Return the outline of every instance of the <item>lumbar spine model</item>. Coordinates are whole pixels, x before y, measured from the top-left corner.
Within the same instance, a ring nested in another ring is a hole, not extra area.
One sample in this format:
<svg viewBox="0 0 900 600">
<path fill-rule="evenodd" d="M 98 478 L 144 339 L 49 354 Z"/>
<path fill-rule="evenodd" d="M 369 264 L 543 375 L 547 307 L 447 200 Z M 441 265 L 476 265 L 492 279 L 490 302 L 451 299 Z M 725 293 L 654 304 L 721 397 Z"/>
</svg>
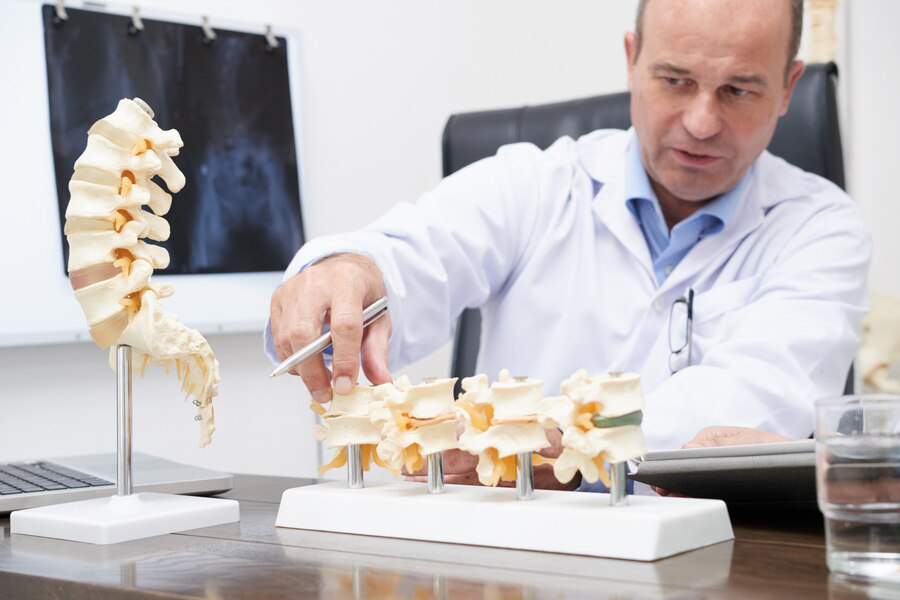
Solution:
<svg viewBox="0 0 900 600">
<path fill-rule="evenodd" d="M 201 447 L 209 443 L 214 429 L 212 399 L 218 392 L 218 363 L 207 341 L 196 331 L 181 324 L 175 315 L 161 311 L 160 299 L 173 294 L 171 286 L 153 286 L 150 281 L 153 270 L 168 267 L 168 251 L 143 240 L 165 241 L 169 235 L 169 224 L 161 217 L 169 211 L 172 197 L 151 180 L 158 174 L 174 194 L 183 188 L 185 179 L 172 160 L 184 143 L 176 130 L 162 131 L 153 119 L 153 112 L 143 101 L 123 99 L 112 114 L 95 123 L 88 132 L 87 148 L 75 163 L 75 171 L 69 185 L 71 197 L 66 213 L 65 233 L 70 247 L 68 270 L 75 295 L 87 319 L 92 338 L 103 349 L 111 346 L 110 363 L 115 366 L 115 344 L 132 346 L 135 355 L 134 368 L 142 373 L 148 364 L 162 365 L 168 371 L 173 364 L 184 390 L 198 408 L 197 420 L 201 422 Z M 146 204 L 152 212 L 141 209 Z"/>
<path fill-rule="evenodd" d="M 464 421 L 465 429 L 459 439 L 459 448 L 480 457 L 476 470 L 480 482 L 484 485 L 496 486 L 500 481 L 514 481 L 516 477 L 516 454 L 532 453 L 534 466 L 553 462 L 535 453 L 550 446 L 545 433 L 545 428 L 558 426 L 559 420 L 571 411 L 571 401 L 564 397 L 542 397 L 542 382 L 524 377 L 510 377 L 509 372 L 503 369 L 500 374 L 500 380 L 489 387 L 487 376 L 482 374 L 463 379 L 462 383 L 464 391 L 457 403 L 457 407 Z"/>
<path fill-rule="evenodd" d="M 320 404 L 314 401 L 309 407 L 319 414 L 326 425 L 320 424 L 316 425 L 316 438 L 320 441 L 326 441 L 329 448 L 340 448 L 332 461 L 318 469 L 322 473 L 347 463 L 347 446 L 356 445 L 361 446 L 362 470 L 367 471 L 372 461 L 381 466 L 389 468 L 379 457 L 375 451 L 376 446 L 381 442 L 381 427 L 372 422 L 372 415 L 382 404 L 375 399 L 374 390 L 371 386 L 357 385 L 346 395 L 334 394 L 328 411 Z"/>
<path fill-rule="evenodd" d="M 375 387 L 375 397 L 381 401 L 380 407 L 372 412 L 372 422 L 380 428 L 381 440 L 377 447 L 377 454 L 394 474 L 399 474 L 401 466 L 411 473 L 423 467 L 423 457 L 458 447 L 456 432 L 458 417 L 454 407 L 453 390 L 456 378 L 427 380 L 422 384 L 413 386 L 405 375 L 392 382 Z"/>
<path fill-rule="evenodd" d="M 621 463 L 638 457 L 646 453 L 644 438 L 640 427 L 644 400 L 638 375 L 614 373 L 589 378 L 585 369 L 580 369 L 562 384 L 560 391 L 574 403 L 566 418 L 559 419 L 564 431 L 562 441 L 564 449 L 554 464 L 554 473 L 557 479 L 564 483 L 571 480 L 576 471 L 580 471 L 585 480 L 592 483 L 600 479 L 609 487 L 610 480 L 603 462 Z"/>
</svg>

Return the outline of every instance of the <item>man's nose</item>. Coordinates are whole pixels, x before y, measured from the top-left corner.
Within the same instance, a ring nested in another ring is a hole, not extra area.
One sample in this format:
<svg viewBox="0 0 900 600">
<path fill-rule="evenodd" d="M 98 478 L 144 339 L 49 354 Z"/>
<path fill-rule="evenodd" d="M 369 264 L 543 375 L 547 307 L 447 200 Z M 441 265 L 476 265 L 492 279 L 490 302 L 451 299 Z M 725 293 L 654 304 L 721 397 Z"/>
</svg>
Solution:
<svg viewBox="0 0 900 600">
<path fill-rule="evenodd" d="M 683 113 L 682 119 L 683 125 L 689 134 L 696 139 L 705 140 L 713 137 L 720 132 L 722 125 L 715 94 L 698 93 L 693 97 Z"/>
</svg>

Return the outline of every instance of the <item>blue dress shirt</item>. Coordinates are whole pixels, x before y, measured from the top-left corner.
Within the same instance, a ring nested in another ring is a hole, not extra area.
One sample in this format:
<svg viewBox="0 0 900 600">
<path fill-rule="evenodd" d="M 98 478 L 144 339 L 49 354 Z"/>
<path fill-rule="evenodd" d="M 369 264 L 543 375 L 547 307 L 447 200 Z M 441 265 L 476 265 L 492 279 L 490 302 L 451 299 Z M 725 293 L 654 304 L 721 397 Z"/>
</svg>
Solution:
<svg viewBox="0 0 900 600">
<path fill-rule="evenodd" d="M 625 195 L 627 206 L 642 230 L 649 250 L 658 282 L 662 283 L 694 245 L 701 239 L 721 231 L 733 215 L 743 192 L 750 180 L 752 167 L 747 172 L 737 186 L 708 203 L 686 219 L 676 224 L 670 232 L 642 162 L 638 140 L 634 135 L 629 145 L 626 158 Z"/>
</svg>

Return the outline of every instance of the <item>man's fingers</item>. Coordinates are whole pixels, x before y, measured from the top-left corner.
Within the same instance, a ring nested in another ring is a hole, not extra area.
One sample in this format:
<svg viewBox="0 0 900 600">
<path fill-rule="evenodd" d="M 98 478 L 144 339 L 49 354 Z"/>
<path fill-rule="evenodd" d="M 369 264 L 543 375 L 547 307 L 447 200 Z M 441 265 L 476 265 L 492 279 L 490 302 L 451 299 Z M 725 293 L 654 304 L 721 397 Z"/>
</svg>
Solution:
<svg viewBox="0 0 900 600">
<path fill-rule="evenodd" d="M 544 430 L 548 441 L 551 445 L 548 447 L 539 451 L 538 454 L 547 458 L 558 458 L 563 451 L 562 440 L 562 432 L 555 428 L 548 428 Z"/>
<path fill-rule="evenodd" d="M 684 448 L 710 447 L 724 445 L 728 444 L 722 440 L 738 435 L 740 428 L 721 426 L 706 427 L 701 430 L 689 441 L 681 446 Z"/>
<path fill-rule="evenodd" d="M 363 300 L 362 293 L 356 291 L 352 285 L 337 289 L 331 300 L 330 319 L 333 353 L 332 367 L 334 379 L 333 384 L 335 393 L 346 394 L 351 391 L 357 380 L 358 373 L 360 348 L 362 337 L 362 322 Z"/>
<path fill-rule="evenodd" d="M 479 460 L 478 456 L 470 454 L 458 449 L 444 451 L 444 470 L 445 474 L 453 474 L 474 473 Z"/>
<path fill-rule="evenodd" d="M 280 290 L 273 295 L 270 307 L 270 328 L 272 335 L 275 351 L 280 361 L 284 361 L 292 354 L 290 338 L 290 311 L 286 312 L 283 303 L 287 300 Z"/>
<path fill-rule="evenodd" d="M 321 353 L 302 362 L 294 368 L 293 372 L 300 376 L 310 393 L 314 401 L 321 403 L 328 403 L 332 398 L 332 375 L 325 366 Z"/>
<path fill-rule="evenodd" d="M 481 485 L 475 472 L 471 473 L 457 474 L 445 474 L 444 479 L 444 484 L 480 485 Z M 414 475 L 412 476 L 405 476 L 407 481 L 426 483 L 427 481 L 427 476 L 423 475 Z M 501 482 L 501 486 L 504 487 L 511 485 L 511 482 Z"/>
<path fill-rule="evenodd" d="M 282 324 L 282 311 L 280 299 L 277 299 L 274 295 L 270 306 L 270 329 L 273 335 L 273 340 L 276 353 L 280 360 L 283 361 L 286 357 L 283 353 L 285 352 L 285 348 L 279 346 L 278 341 L 275 337 L 274 332 L 278 331 Z"/>
<path fill-rule="evenodd" d="M 299 273 L 279 286 L 273 295 L 270 307 L 270 325 L 276 353 L 282 361 L 320 335 L 328 297 L 305 285 Z M 305 296 L 301 304 L 301 296 Z"/>
<path fill-rule="evenodd" d="M 323 309 L 309 308 L 305 310 L 293 309 L 293 319 L 288 332 L 289 347 L 288 356 L 302 348 L 321 334 L 323 326 Z M 294 367 L 293 372 L 299 375 L 310 392 L 314 400 L 321 403 L 331 401 L 331 375 L 325 366 L 321 353 L 303 361 Z"/>
<path fill-rule="evenodd" d="M 363 335 L 361 351 L 362 367 L 367 379 L 374 385 L 378 385 L 392 381 L 391 375 L 388 369 L 389 343 L 392 328 L 389 314 L 385 314 L 367 327 Z"/>
<path fill-rule="evenodd" d="M 473 455 L 458 449 L 443 450 L 443 470 L 445 477 L 452 475 L 474 475 L 478 460 L 478 456 Z M 427 466 L 423 463 L 423 467 L 412 473 L 408 473 L 404 468 L 401 473 L 406 477 L 419 478 L 424 478 L 427 474 Z"/>
<path fill-rule="evenodd" d="M 731 426 L 711 426 L 703 429 L 691 440 L 681 447 L 686 448 L 711 447 L 792 441 L 791 438 L 770 432 L 743 427 Z"/>
<path fill-rule="evenodd" d="M 376 265 L 366 257 L 349 254 L 339 254 L 321 259 L 285 281 L 274 293 L 270 307 L 270 320 L 275 352 L 282 361 L 321 335 L 325 321 L 328 316 L 332 337 L 334 377 L 326 367 L 321 356 L 313 357 L 296 366 L 291 372 L 301 376 L 314 399 L 320 402 L 330 401 L 332 393 L 332 379 L 337 392 L 346 393 L 352 389 L 358 375 L 363 331 L 362 324 L 363 299 L 367 292 L 375 299 L 386 294 L 383 278 Z M 391 377 L 376 365 L 373 369 L 376 379 L 389 381 Z"/>
</svg>

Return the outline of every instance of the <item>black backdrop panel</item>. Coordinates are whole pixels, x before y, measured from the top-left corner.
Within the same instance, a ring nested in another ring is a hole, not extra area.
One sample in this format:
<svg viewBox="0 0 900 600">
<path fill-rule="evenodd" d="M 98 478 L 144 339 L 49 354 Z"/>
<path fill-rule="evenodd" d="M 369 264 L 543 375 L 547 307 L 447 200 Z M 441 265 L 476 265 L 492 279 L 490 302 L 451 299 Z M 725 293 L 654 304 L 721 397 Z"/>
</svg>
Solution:
<svg viewBox="0 0 900 600">
<path fill-rule="evenodd" d="M 173 233 L 165 245 L 172 260 L 166 274 L 233 273 L 283 270 L 304 241 L 287 60 L 287 40 L 279 37 L 280 47 L 269 51 L 264 36 L 216 29 L 217 39 L 206 44 L 200 27 L 144 19 L 145 31 L 132 34 L 130 17 L 67 8 L 69 19 L 57 25 L 53 6 L 42 6 L 47 64 L 51 132 L 59 208 L 61 234 L 73 165 L 86 146 L 86 133 L 93 122 L 112 112 L 121 98 L 140 97 L 151 106 L 162 129 L 177 128 L 185 144 L 175 162 L 185 175 L 188 184 L 174 197 L 171 211 L 166 216 Z M 63 243 L 67 262 L 68 245 Z"/>
</svg>

